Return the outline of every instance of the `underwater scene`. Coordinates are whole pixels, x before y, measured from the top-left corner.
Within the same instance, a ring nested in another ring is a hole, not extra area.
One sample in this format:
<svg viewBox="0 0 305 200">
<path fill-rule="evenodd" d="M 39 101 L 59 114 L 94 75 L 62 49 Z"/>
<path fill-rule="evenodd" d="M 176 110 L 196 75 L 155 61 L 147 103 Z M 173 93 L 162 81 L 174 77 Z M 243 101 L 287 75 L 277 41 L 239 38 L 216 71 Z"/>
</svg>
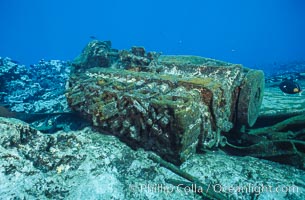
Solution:
<svg viewBox="0 0 305 200">
<path fill-rule="evenodd" d="M 301 0 L 236 0 L 142 1 L 138 0 L 130 1 L 117 0 L 109 1 L 87 0 L 65 1 L 12 0 L 0 2 L 0 20 L 2 27 L 0 33 L 0 200 L 64 199 L 121 200 L 195 200 L 199 199 L 216 200 L 230 199 L 251 200 L 301 200 L 305 199 L 305 92 L 305 2 Z"/>
</svg>

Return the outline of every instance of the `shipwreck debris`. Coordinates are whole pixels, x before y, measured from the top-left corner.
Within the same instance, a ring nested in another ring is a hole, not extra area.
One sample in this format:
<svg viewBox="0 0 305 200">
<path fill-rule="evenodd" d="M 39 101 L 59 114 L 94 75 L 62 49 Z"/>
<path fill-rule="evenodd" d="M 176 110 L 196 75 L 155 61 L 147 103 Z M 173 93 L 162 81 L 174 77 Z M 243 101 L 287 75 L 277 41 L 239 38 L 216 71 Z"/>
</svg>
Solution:
<svg viewBox="0 0 305 200">
<path fill-rule="evenodd" d="M 162 56 L 155 52 L 146 53 L 143 47 L 133 47 L 130 51 L 124 50 L 120 51 L 112 49 L 111 42 L 91 41 L 74 63 L 75 70 L 71 76 L 67 88 L 67 97 L 70 107 L 92 123 L 96 127 L 100 130 L 117 136 L 132 146 L 154 151 L 165 159 L 179 165 L 195 152 L 197 147 L 209 148 L 218 147 L 223 139 L 222 132 L 229 132 L 234 126 L 252 126 L 258 116 L 264 89 L 264 76 L 262 71 L 248 69 L 242 66 L 212 59 L 194 56 Z"/>
</svg>

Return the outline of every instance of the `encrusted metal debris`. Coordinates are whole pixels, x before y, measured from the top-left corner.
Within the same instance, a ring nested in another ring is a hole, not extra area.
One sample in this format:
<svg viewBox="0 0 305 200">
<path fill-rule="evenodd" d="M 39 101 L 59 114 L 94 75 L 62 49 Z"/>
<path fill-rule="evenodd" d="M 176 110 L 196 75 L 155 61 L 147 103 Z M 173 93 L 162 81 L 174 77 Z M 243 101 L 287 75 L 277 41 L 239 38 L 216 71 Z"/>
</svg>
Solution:
<svg viewBox="0 0 305 200">
<path fill-rule="evenodd" d="M 134 47 L 129 51 L 120 51 L 112 49 L 111 42 L 91 41 L 74 63 L 75 70 L 71 76 L 67 88 L 67 97 L 70 107 L 79 113 L 101 131 L 106 131 L 119 137 L 134 147 L 142 147 L 156 152 L 164 158 L 174 163 L 179 164 L 187 159 L 196 149 L 198 145 L 205 148 L 211 148 L 223 144 L 225 140 L 221 133 L 230 131 L 233 127 L 243 125 L 252 126 L 257 118 L 262 100 L 264 87 L 264 76 L 262 71 L 248 69 L 238 65 L 201 57 L 191 56 L 162 56 L 154 52 L 146 53 L 143 47 Z"/>
</svg>

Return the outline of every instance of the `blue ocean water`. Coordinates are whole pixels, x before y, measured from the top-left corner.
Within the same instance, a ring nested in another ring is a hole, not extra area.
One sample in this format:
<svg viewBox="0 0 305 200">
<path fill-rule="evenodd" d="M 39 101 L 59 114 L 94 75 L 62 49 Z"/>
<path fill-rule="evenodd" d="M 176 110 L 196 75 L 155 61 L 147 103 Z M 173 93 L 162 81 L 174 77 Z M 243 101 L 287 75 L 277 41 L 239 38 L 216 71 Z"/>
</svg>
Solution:
<svg viewBox="0 0 305 200">
<path fill-rule="evenodd" d="M 29 0 L 25 1 L 19 0 L 0 0 L 0 22 L 1 26 L 0 37 L 0 56 L 9 57 L 22 63 L 28 65 L 36 63 L 41 59 L 73 60 L 90 40 L 90 35 L 102 40 L 111 40 L 115 49 L 127 49 L 135 45 L 143 46 L 149 51 L 159 51 L 165 54 L 190 54 L 213 58 L 241 64 L 250 67 L 257 67 L 276 62 L 287 62 L 305 59 L 305 2 L 301 0 L 251 0 L 247 1 L 241 0 L 191 0 L 187 1 L 141 0 L 132 0 L 128 1 L 118 0 L 64 0 Z"/>
</svg>

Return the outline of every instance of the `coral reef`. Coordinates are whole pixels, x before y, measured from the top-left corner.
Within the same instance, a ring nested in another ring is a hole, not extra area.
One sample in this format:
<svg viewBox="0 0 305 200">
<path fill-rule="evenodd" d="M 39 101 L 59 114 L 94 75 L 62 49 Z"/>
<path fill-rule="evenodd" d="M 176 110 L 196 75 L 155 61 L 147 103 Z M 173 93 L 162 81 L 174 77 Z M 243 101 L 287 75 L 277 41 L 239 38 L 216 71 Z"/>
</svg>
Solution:
<svg viewBox="0 0 305 200">
<path fill-rule="evenodd" d="M 12 112 L 14 112 L 13 116 L 28 122 L 38 129 L 49 133 L 64 129 L 68 131 L 77 127 L 75 120 L 73 115 L 68 115 L 71 111 L 67 103 L 65 95 L 65 84 L 69 77 L 71 68 L 69 62 L 67 62 L 56 60 L 46 61 L 42 60 L 37 64 L 26 67 L 15 62 L 8 58 L 0 58 L 0 106 L 4 105 Z"/>
</svg>

